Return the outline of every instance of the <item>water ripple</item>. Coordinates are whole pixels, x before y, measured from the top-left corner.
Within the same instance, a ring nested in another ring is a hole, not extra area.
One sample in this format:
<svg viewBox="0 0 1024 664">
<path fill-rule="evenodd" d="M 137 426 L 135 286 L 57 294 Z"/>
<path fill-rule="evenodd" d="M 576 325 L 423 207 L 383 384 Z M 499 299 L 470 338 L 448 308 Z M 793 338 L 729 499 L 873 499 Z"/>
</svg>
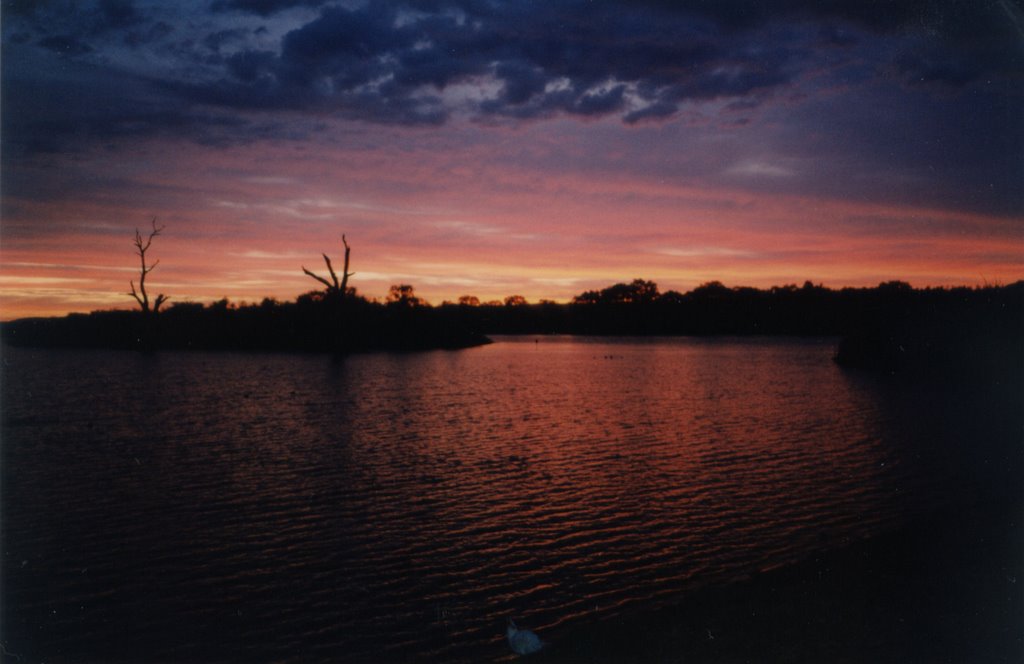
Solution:
<svg viewBox="0 0 1024 664">
<path fill-rule="evenodd" d="M 359 356 L 338 360 L 314 356 L 31 352 L 12 349 L 4 361 L 4 604 L 19 610 L 4 626 L 32 657 L 113 661 L 236 661 L 501 660 L 504 617 L 527 617 L 531 627 L 555 636 L 568 624 L 656 606 L 701 585 L 720 583 L 800 559 L 824 547 L 885 529 L 936 496 L 946 477 L 907 452 L 874 388 L 848 378 L 830 362 L 831 344 L 810 342 L 727 342 L 546 339 L 540 343 L 509 341 L 466 352 Z"/>
</svg>

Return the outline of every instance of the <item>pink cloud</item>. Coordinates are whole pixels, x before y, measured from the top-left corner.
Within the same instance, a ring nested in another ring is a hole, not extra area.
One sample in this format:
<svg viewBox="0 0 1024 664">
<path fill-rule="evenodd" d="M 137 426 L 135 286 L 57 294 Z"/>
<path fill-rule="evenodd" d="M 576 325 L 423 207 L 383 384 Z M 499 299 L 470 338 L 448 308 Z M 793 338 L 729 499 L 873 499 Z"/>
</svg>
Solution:
<svg viewBox="0 0 1024 664">
<path fill-rule="evenodd" d="M 872 285 L 888 279 L 905 279 L 918 286 L 1010 282 L 1023 277 L 1024 242 L 1015 231 L 1018 220 L 949 211 L 742 189 L 701 177 L 675 179 L 640 170 L 562 168 L 562 163 L 588 159 L 597 149 L 575 134 L 558 135 L 559 122 L 514 129 L 439 130 L 429 133 L 397 128 L 368 135 L 332 134 L 313 151 L 307 144 L 285 142 L 227 149 L 178 144 L 162 153 L 157 143 L 141 145 L 143 167 L 116 186 L 89 177 L 112 166 L 110 154 L 84 158 L 56 176 L 67 181 L 69 196 L 16 200 L 5 220 L 0 299 L 4 318 L 132 305 L 126 294 L 135 261 L 130 241 L 135 226 L 145 227 L 154 214 L 167 228 L 151 251 L 162 263 L 150 276 L 151 289 L 181 300 L 291 298 L 317 286 L 299 268 L 322 269 L 321 252 L 338 257 L 344 232 L 353 248 L 353 285 L 366 295 L 382 297 L 391 283 L 408 282 L 434 304 L 470 293 L 487 300 L 518 292 L 533 302 L 541 298 L 564 300 L 584 290 L 638 277 L 656 280 L 663 289 L 688 290 L 707 280 L 763 287 L 808 279 L 831 286 Z M 89 281 L 43 282 L 71 277 Z"/>
</svg>

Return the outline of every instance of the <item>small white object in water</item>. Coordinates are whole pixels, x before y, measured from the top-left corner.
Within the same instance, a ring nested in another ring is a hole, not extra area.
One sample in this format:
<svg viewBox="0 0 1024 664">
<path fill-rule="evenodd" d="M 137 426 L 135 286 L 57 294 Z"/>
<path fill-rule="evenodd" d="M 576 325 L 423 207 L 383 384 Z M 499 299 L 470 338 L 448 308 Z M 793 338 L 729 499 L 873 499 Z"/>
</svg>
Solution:
<svg viewBox="0 0 1024 664">
<path fill-rule="evenodd" d="M 509 644 L 512 651 L 520 655 L 527 655 L 537 652 L 542 649 L 544 644 L 538 636 L 532 631 L 519 629 L 511 618 L 508 619 L 507 636 Z"/>
</svg>

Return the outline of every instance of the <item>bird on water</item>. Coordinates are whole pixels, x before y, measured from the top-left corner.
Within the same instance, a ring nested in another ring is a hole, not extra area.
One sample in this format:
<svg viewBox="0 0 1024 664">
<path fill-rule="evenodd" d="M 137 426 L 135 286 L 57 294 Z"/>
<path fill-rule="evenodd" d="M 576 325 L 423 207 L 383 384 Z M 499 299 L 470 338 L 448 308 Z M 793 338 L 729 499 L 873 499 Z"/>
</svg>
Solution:
<svg viewBox="0 0 1024 664">
<path fill-rule="evenodd" d="M 512 618 L 508 618 L 507 636 L 508 642 L 512 651 L 520 655 L 527 655 L 537 652 L 542 649 L 544 644 L 538 636 L 532 631 L 518 628 Z"/>
</svg>

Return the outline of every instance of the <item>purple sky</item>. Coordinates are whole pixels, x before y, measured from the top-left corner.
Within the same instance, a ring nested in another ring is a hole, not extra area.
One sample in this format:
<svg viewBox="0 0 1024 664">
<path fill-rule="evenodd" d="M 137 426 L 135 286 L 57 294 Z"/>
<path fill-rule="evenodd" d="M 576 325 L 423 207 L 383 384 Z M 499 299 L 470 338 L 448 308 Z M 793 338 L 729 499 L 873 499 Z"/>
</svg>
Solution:
<svg viewBox="0 0 1024 664">
<path fill-rule="evenodd" d="M 1024 16 L 1020 3 L 932 1 L 626 2 L 338 2 L 258 0 L 54 2 L 3 2 L 1 304 L 3 317 L 131 306 L 132 233 L 156 216 L 167 231 L 154 243 L 151 287 L 183 300 L 288 298 L 317 286 L 299 267 L 320 268 L 320 251 L 338 255 L 343 231 L 353 246 L 353 285 L 369 296 L 382 296 L 390 283 L 411 283 L 433 303 L 471 293 L 485 300 L 515 293 L 553 300 L 640 276 L 682 291 L 714 278 L 732 285 L 764 286 L 809 280 L 842 287 L 899 278 L 920 286 L 1014 281 L 1024 277 Z"/>
</svg>

